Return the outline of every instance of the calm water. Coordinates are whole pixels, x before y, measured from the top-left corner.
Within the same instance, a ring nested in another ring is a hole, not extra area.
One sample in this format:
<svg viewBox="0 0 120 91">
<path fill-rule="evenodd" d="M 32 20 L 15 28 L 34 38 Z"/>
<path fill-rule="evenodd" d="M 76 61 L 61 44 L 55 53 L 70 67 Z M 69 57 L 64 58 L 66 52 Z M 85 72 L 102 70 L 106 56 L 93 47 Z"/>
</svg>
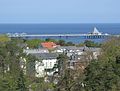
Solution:
<svg viewBox="0 0 120 91">
<path fill-rule="evenodd" d="M 97 28 L 100 32 L 112 34 L 120 34 L 120 24 L 0 24 L 0 33 L 9 33 L 7 32 L 12 33 L 20 33 L 24 32 L 30 34 L 51 34 L 66 33 L 88 33 L 94 30 L 93 29 L 94 27 L 98 27 Z M 86 40 L 79 37 L 71 38 L 67 37 L 69 38 L 61 38 L 64 39 L 67 41 L 71 41 L 77 43 L 84 41 L 84 40 Z M 104 41 L 101 39 L 94 39 L 94 41 L 99 42 Z M 60 38 L 56 38 L 54 39 L 58 39 Z"/>
</svg>

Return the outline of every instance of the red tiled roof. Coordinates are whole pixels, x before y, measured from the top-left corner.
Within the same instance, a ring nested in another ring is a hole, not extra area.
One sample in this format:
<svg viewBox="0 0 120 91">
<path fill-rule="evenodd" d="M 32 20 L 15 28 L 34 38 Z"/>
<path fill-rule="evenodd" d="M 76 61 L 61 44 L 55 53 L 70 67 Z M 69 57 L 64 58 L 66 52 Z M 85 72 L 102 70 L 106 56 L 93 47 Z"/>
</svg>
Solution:
<svg viewBox="0 0 120 91">
<path fill-rule="evenodd" d="M 42 47 L 50 49 L 55 48 L 58 46 L 53 42 L 44 42 L 40 44 L 42 45 Z"/>
</svg>

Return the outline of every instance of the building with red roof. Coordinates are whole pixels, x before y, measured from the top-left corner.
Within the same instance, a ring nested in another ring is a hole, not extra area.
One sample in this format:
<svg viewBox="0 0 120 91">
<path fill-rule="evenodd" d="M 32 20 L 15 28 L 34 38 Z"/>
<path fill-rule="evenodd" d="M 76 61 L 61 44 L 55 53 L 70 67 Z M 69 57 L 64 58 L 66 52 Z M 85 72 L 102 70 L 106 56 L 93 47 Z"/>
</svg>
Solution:
<svg viewBox="0 0 120 91">
<path fill-rule="evenodd" d="M 45 42 L 41 43 L 41 45 L 43 48 L 52 49 L 56 48 L 58 46 L 53 42 Z"/>
</svg>

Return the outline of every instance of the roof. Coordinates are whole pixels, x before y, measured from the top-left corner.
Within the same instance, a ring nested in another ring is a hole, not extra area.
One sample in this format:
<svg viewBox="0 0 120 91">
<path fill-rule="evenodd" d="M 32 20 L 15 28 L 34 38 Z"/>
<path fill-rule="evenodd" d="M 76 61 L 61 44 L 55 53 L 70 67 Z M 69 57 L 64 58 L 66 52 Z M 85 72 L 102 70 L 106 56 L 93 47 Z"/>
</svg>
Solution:
<svg viewBox="0 0 120 91">
<path fill-rule="evenodd" d="M 61 46 L 56 49 L 62 50 L 60 49 L 70 52 L 69 50 L 74 50 L 71 52 L 78 52 L 79 49 L 79 53 L 81 51 L 85 51 L 98 52 L 102 49 L 101 48 L 89 47 L 85 47 L 87 46 L 82 47 L 70 46 Z"/>
<path fill-rule="evenodd" d="M 89 50 L 93 52 L 100 52 L 101 50 L 101 48 L 94 48 L 90 47 Z"/>
<path fill-rule="evenodd" d="M 50 49 L 56 48 L 58 46 L 53 42 L 44 42 L 40 44 L 42 45 L 42 47 Z"/>
<path fill-rule="evenodd" d="M 83 47 L 70 46 L 60 46 L 62 47 L 58 47 L 57 49 L 61 49 L 68 50 L 75 50 L 73 51 L 77 50 L 82 51 L 90 49 L 89 48 L 85 46 Z"/>
<path fill-rule="evenodd" d="M 82 47 L 70 46 L 61 46 L 56 49 L 61 49 L 74 50 L 82 50 L 84 48 Z"/>
<path fill-rule="evenodd" d="M 56 59 L 58 56 L 58 54 L 54 53 L 33 53 L 35 54 L 31 54 L 37 57 L 39 59 Z"/>
<path fill-rule="evenodd" d="M 101 34 L 95 26 L 94 29 L 92 33 L 93 34 Z"/>
<path fill-rule="evenodd" d="M 24 49 L 23 52 L 28 54 L 39 53 L 49 53 L 49 51 L 45 48 L 41 48 L 37 49 Z"/>
</svg>

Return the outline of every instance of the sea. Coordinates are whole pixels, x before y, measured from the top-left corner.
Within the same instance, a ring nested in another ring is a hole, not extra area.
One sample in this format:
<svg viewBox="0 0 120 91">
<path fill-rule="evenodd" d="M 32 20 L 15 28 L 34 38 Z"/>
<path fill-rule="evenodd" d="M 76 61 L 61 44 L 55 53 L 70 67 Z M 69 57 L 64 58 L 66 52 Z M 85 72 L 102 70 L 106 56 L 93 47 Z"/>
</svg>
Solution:
<svg viewBox="0 0 120 91">
<path fill-rule="evenodd" d="M 71 24 L 73 23 L 58 23 L 56 24 L 0 24 L 0 34 L 13 33 L 20 33 L 35 34 L 81 34 L 79 33 L 84 34 L 86 34 L 92 32 L 95 26 L 98 30 L 99 30 L 99 32 L 111 34 L 118 34 L 116 35 L 120 34 L 120 23 L 92 23 L 88 24 L 87 22 L 87 24 L 75 23 Z M 79 37 L 38 37 L 41 39 L 51 38 L 52 39 L 58 39 L 56 40 L 62 39 L 68 42 L 70 41 L 74 43 L 79 43 L 83 42 L 87 39 Z M 96 42 L 102 42 L 106 40 L 107 39 L 88 39 Z M 36 38 L 38 38 L 37 36 Z"/>
</svg>

